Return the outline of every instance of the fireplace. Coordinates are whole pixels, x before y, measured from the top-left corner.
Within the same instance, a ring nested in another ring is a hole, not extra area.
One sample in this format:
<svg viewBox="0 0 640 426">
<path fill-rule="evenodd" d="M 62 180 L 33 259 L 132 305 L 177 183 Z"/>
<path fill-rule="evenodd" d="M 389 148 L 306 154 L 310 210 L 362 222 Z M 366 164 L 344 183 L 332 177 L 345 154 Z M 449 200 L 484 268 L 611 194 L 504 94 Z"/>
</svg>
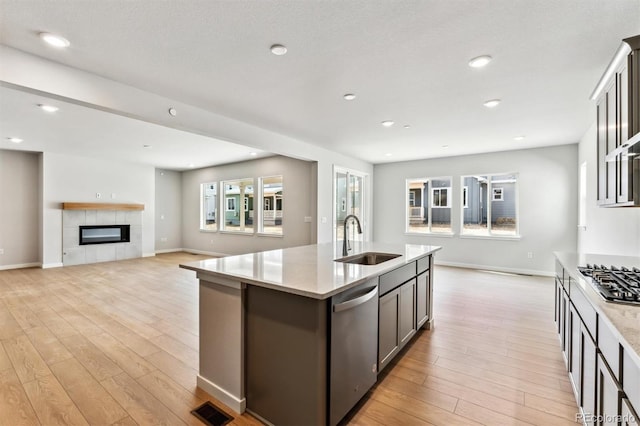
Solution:
<svg viewBox="0 0 640 426">
<path fill-rule="evenodd" d="M 89 226 L 79 226 L 79 245 L 103 244 L 110 243 L 126 243 L 130 242 L 130 225 L 93 225 Z"/>
</svg>

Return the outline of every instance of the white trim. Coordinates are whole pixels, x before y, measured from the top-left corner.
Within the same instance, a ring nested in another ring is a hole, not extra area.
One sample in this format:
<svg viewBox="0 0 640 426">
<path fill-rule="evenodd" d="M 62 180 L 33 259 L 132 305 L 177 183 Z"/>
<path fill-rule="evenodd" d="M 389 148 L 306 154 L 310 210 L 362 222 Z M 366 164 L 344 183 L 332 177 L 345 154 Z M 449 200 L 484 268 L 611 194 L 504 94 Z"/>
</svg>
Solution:
<svg viewBox="0 0 640 426">
<path fill-rule="evenodd" d="M 184 249 L 180 248 L 172 248 L 174 249 L 169 249 L 155 250 L 155 253 L 156 255 L 161 254 L 172 253 L 176 252 L 180 252 L 185 251 Z"/>
<path fill-rule="evenodd" d="M 450 195 L 451 191 L 451 187 L 435 187 L 431 186 L 431 198 L 430 202 L 431 208 L 450 208 L 451 206 L 451 199 Z M 447 204 L 445 205 L 434 205 L 435 198 L 434 194 L 436 190 L 438 190 L 440 194 L 439 198 L 437 199 L 441 200 L 441 194 L 442 190 L 446 190 L 446 200 Z M 450 184 L 451 182 L 451 178 L 449 178 Z"/>
<path fill-rule="evenodd" d="M 44 268 L 44 264 L 43 266 L 40 262 L 33 262 L 29 263 L 18 264 L 6 265 L 0 265 L 0 270 L 21 269 L 26 268 L 39 267 Z M 60 267 L 63 264 L 59 264 Z"/>
<path fill-rule="evenodd" d="M 144 258 L 145 257 L 153 257 L 155 256 L 155 252 L 150 252 L 152 253 L 142 253 L 142 257 Z M 126 259 L 116 259 L 119 260 L 128 260 Z"/>
<path fill-rule="evenodd" d="M 462 234 L 461 233 L 460 238 L 478 239 L 501 240 L 520 240 L 522 236 L 518 235 L 514 235 L 513 236 L 507 235 L 498 235 L 494 234 L 488 235 L 490 234 L 484 235 Z"/>
<path fill-rule="evenodd" d="M 42 264 L 42 269 L 46 269 L 53 268 L 62 267 L 65 265 L 61 262 L 55 262 L 57 263 Z"/>
<path fill-rule="evenodd" d="M 183 248 L 184 249 L 180 249 L 180 251 L 183 251 L 188 253 L 206 255 L 209 255 L 217 257 L 226 257 L 232 255 L 230 254 L 199 250 L 195 249 Z"/>
<path fill-rule="evenodd" d="M 434 261 L 434 265 L 446 266 L 463 268 L 480 270 L 519 274 L 532 275 L 546 277 L 555 277 L 555 271 L 546 271 L 534 270 L 515 268 L 508 268 L 496 266 L 472 264 L 445 261 L 437 260 L 437 256 Z"/>
<path fill-rule="evenodd" d="M 225 194 L 225 211 L 231 212 L 230 211 L 236 212 L 237 210 L 237 205 L 235 197 L 227 197 Z M 233 209 L 229 209 L 229 200 L 233 200 Z"/>
<path fill-rule="evenodd" d="M 502 187 L 494 188 L 492 184 L 492 201 L 504 201 L 504 188 Z M 499 197 L 498 199 L 497 195 L 496 191 L 499 191 Z"/>
<path fill-rule="evenodd" d="M 198 374 L 197 379 L 197 386 L 201 388 L 227 406 L 238 413 L 243 413 L 246 408 L 246 398 L 238 398 L 219 386 Z"/>
<path fill-rule="evenodd" d="M 440 233 L 432 232 L 426 232 L 422 233 L 414 232 L 405 232 L 406 237 L 407 236 L 421 236 L 438 237 L 451 238 L 457 235 L 453 232 L 444 232 Z"/>
</svg>

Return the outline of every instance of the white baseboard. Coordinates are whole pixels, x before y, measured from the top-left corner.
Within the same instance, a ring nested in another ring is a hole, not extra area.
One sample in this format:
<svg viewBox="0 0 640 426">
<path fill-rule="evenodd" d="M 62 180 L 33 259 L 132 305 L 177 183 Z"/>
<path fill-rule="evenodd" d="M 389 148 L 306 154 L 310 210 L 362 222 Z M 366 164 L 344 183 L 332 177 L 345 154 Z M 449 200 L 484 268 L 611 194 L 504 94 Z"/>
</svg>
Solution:
<svg viewBox="0 0 640 426">
<path fill-rule="evenodd" d="M 42 266 L 42 264 L 38 262 L 33 262 L 31 263 L 16 264 L 10 265 L 0 265 L 0 270 L 21 269 L 23 268 L 40 267 Z"/>
<path fill-rule="evenodd" d="M 143 253 L 142 255 L 143 259 L 145 257 L 154 257 L 156 253 L 154 252 L 150 253 Z"/>
<path fill-rule="evenodd" d="M 517 268 L 508 268 L 495 266 L 481 265 L 452 262 L 437 260 L 437 257 L 434 261 L 435 265 L 449 266 L 462 268 L 493 271 L 516 274 L 531 275 L 549 277 L 555 276 L 555 271 L 548 271 L 532 270 Z"/>
<path fill-rule="evenodd" d="M 233 410 L 240 414 L 244 412 L 246 408 L 246 398 L 238 398 L 222 388 L 198 374 L 197 379 L 197 386 L 201 388 L 208 393 Z"/>
<path fill-rule="evenodd" d="M 54 263 L 42 264 L 42 269 L 55 268 L 59 267 L 63 267 L 65 265 L 61 262 L 56 262 L 58 263 Z"/>
<path fill-rule="evenodd" d="M 182 248 L 172 248 L 174 249 L 170 249 L 156 250 L 155 252 L 156 256 L 158 254 L 172 253 L 177 252 L 181 252 L 186 251 Z"/>
</svg>

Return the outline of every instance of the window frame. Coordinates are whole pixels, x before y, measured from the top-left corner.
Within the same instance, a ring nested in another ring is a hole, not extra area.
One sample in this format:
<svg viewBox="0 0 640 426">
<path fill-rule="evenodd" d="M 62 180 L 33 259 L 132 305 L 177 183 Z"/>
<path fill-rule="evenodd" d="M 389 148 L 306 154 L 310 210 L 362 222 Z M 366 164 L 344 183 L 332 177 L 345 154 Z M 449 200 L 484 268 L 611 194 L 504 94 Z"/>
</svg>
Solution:
<svg viewBox="0 0 640 426">
<path fill-rule="evenodd" d="M 451 199 L 449 194 L 451 193 L 451 187 L 436 187 L 438 188 L 431 187 L 431 208 L 451 208 Z M 440 205 L 442 204 L 435 205 L 434 203 L 436 199 L 435 194 L 437 190 L 439 194 L 438 199 L 441 204 L 442 196 L 442 191 L 444 190 L 446 194 L 446 199 L 447 205 Z"/>
<path fill-rule="evenodd" d="M 271 175 L 269 176 L 263 176 L 258 178 L 257 195 L 259 201 L 260 209 L 257 210 L 257 224 L 258 222 L 257 234 L 261 236 L 278 237 L 284 237 L 284 213 L 283 209 L 284 201 L 284 175 Z M 273 211 L 275 216 L 274 217 L 274 224 L 276 220 L 279 216 L 282 223 L 278 229 L 277 227 L 278 232 L 265 232 L 265 210 Z M 275 179 L 279 179 L 280 190 L 280 197 L 278 197 L 276 192 L 273 199 L 265 197 L 265 185 L 274 182 L 265 182 L 268 180 L 273 180 Z M 267 209 L 264 202 L 268 202 L 269 208 Z M 256 202 L 254 199 L 254 210 L 256 210 Z M 278 210 L 280 210 L 280 216 L 277 214 Z"/>
<path fill-rule="evenodd" d="M 214 181 L 212 182 L 204 182 L 200 184 L 200 213 L 199 230 L 203 232 L 218 232 L 219 228 L 219 182 Z M 210 204 L 213 204 L 213 224 L 207 224 L 209 209 Z M 211 196 L 207 196 L 208 187 L 213 190 L 215 199 L 213 203 L 207 203 L 207 199 Z"/>
<path fill-rule="evenodd" d="M 504 189 L 503 187 L 495 188 L 492 187 L 492 200 L 490 201 L 504 201 Z M 498 196 L 499 193 L 499 198 Z"/>
</svg>

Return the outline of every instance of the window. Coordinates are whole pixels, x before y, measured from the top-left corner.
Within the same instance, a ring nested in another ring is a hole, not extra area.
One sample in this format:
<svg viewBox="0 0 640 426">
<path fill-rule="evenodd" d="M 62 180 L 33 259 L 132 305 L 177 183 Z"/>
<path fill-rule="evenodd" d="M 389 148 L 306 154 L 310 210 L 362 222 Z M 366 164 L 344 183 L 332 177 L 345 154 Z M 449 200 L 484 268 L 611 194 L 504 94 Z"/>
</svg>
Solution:
<svg viewBox="0 0 640 426">
<path fill-rule="evenodd" d="M 366 174 L 350 170 L 334 167 L 334 218 L 335 241 L 344 240 L 344 219 L 350 214 L 357 216 L 361 223 L 363 229 L 366 233 L 367 228 L 366 219 L 366 204 L 364 199 L 365 193 Z M 353 231 L 356 227 L 351 226 L 350 230 L 354 232 L 349 237 L 350 240 L 364 241 L 365 235 Z"/>
<path fill-rule="evenodd" d="M 409 179 L 406 182 L 407 199 L 406 210 L 406 233 L 451 233 L 451 210 L 450 205 L 451 177 L 443 177 L 441 178 L 431 178 Z"/>
<path fill-rule="evenodd" d="M 505 174 L 497 174 L 466 176 L 461 177 L 463 190 L 462 223 L 462 234 L 472 236 L 518 236 L 517 205 L 518 196 L 517 173 L 509 173 Z"/>
<path fill-rule="evenodd" d="M 270 177 L 264 177 L 260 178 L 260 185 L 263 210 L 262 209 L 261 222 L 259 228 L 259 232 L 272 235 L 283 235 L 283 180 L 282 176 L 272 176 Z"/>
<path fill-rule="evenodd" d="M 217 231 L 217 182 L 209 182 L 201 184 L 201 206 L 200 229 L 206 231 Z"/>
<path fill-rule="evenodd" d="M 447 195 L 450 188 L 433 188 L 432 191 L 433 191 L 432 202 L 432 207 L 451 207 L 448 203 L 449 196 Z"/>
<path fill-rule="evenodd" d="M 493 188 L 493 196 L 492 200 L 495 201 L 503 201 L 503 188 Z"/>
<path fill-rule="evenodd" d="M 232 232 L 249 233 L 254 233 L 254 214 L 253 207 L 254 187 L 252 178 L 247 178 L 222 182 L 222 186 L 226 203 L 224 221 L 220 224 L 221 230 Z"/>
</svg>

